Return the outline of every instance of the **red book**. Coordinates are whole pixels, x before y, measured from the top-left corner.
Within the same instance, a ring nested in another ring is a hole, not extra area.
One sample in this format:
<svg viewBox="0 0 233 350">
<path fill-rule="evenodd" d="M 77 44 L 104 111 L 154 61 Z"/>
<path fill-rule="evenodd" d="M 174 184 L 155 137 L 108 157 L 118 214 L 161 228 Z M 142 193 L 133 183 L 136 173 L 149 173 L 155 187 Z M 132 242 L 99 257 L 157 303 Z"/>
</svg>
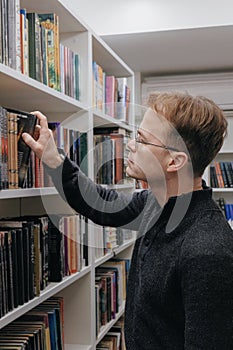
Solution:
<svg viewBox="0 0 233 350">
<path fill-rule="evenodd" d="M 111 133 L 110 136 L 115 142 L 115 184 L 117 184 L 121 182 L 123 178 L 124 157 L 124 135 L 116 133 Z"/>
</svg>

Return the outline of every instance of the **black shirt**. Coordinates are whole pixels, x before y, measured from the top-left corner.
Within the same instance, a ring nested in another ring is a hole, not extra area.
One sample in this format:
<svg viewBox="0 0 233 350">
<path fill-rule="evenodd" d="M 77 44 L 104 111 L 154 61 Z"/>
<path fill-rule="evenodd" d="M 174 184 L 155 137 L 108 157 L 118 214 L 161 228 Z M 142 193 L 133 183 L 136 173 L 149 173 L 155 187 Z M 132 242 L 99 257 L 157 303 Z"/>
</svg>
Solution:
<svg viewBox="0 0 233 350">
<path fill-rule="evenodd" d="M 162 209 L 150 191 L 142 191 L 131 196 L 111 190 L 107 190 L 95 184 L 79 171 L 78 167 L 66 159 L 63 167 L 49 171 L 52 176 L 56 186 L 73 208 L 98 224 L 109 226 L 124 226 L 139 230 L 133 253 L 127 289 L 127 296 L 125 318 L 125 333 L 127 350 L 187 349 L 191 350 L 208 349 L 233 349 L 233 233 L 217 204 L 213 201 L 211 189 L 205 186 L 202 190 L 169 199 Z"/>
</svg>

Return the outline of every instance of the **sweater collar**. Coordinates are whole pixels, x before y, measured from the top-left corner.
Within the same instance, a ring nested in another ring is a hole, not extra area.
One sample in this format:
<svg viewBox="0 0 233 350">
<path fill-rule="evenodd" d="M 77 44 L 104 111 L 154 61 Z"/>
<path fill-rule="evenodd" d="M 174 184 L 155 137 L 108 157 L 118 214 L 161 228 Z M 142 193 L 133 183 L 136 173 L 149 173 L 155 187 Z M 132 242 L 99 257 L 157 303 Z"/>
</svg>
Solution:
<svg viewBox="0 0 233 350">
<path fill-rule="evenodd" d="M 174 231 L 180 224 L 190 211 L 194 209 L 198 202 L 199 203 L 208 200 L 212 198 L 212 189 L 206 185 L 205 181 L 202 179 L 202 190 L 195 191 L 177 196 L 170 197 L 166 204 L 160 210 L 160 216 L 158 220 L 158 224 L 161 223 L 161 225 L 166 223 L 166 232 L 168 233 Z"/>
</svg>

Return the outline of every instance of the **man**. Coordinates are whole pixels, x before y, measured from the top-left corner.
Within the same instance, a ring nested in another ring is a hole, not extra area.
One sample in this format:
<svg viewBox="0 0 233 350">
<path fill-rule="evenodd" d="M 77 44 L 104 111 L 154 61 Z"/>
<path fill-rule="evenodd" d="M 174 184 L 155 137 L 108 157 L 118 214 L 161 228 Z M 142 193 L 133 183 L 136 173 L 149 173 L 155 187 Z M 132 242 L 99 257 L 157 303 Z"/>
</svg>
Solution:
<svg viewBox="0 0 233 350">
<path fill-rule="evenodd" d="M 173 93 L 160 93 L 149 96 L 149 107 L 144 116 L 135 140 L 131 140 L 128 145 L 129 151 L 127 173 L 134 178 L 148 181 L 150 189 L 135 193 L 131 196 L 97 186 L 81 172 L 77 166 L 59 154 L 47 125 L 47 119 L 40 113 L 36 111 L 40 124 L 40 133 L 36 141 L 25 133 L 23 136 L 25 141 L 47 165 L 47 170 L 51 175 L 56 187 L 72 208 L 99 224 L 109 226 L 124 226 L 138 229 L 139 234 L 134 247 L 128 283 L 125 320 L 125 333 L 127 350 L 188 349 L 188 350 L 233 349 L 233 234 L 219 208 L 212 199 L 212 193 L 202 180 L 203 171 L 221 148 L 226 132 L 227 124 L 222 112 L 211 100 L 203 97 L 193 97 L 187 94 Z"/>
</svg>

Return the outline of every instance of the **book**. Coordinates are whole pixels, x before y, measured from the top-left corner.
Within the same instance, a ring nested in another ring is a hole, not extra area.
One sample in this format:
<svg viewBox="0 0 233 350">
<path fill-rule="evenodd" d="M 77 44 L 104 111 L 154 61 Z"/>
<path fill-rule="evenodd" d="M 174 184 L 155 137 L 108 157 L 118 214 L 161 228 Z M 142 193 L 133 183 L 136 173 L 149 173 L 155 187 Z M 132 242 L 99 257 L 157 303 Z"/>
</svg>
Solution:
<svg viewBox="0 0 233 350">
<path fill-rule="evenodd" d="M 64 274 L 63 269 L 64 254 L 63 249 L 63 235 L 62 233 L 59 229 L 59 223 L 60 219 L 59 218 L 54 216 L 52 217 L 50 216 L 48 223 L 48 280 L 51 282 L 60 282 L 63 278 Z"/>
<path fill-rule="evenodd" d="M 104 162 L 102 149 L 103 145 L 101 147 L 101 141 L 103 141 L 103 135 L 110 137 L 111 141 L 111 147 L 113 148 L 111 152 L 111 156 L 112 158 L 110 163 L 112 175 L 112 184 L 120 184 L 128 182 L 127 177 L 126 169 L 127 165 L 126 158 L 127 160 L 127 144 L 130 136 L 128 131 L 122 128 L 118 127 L 98 127 L 94 129 L 94 144 L 98 145 L 95 149 L 96 154 L 95 159 L 95 168 L 96 168 L 95 172 L 98 176 L 98 178 L 102 178 L 102 172 L 98 174 L 97 169 L 102 171 L 101 167 L 101 163 Z M 102 179 L 102 183 L 104 183 L 104 179 Z M 99 179 L 95 180 L 99 182 Z"/>
<path fill-rule="evenodd" d="M 16 251 L 11 250 L 17 255 L 13 259 L 16 259 L 17 263 L 17 267 L 16 271 L 12 270 L 13 278 L 15 277 L 15 272 L 17 272 L 17 280 L 13 283 L 14 287 L 14 292 L 17 292 L 17 301 L 14 297 L 14 305 L 23 305 L 25 301 L 25 283 L 27 287 L 27 281 L 24 280 L 28 277 L 27 268 L 26 252 L 23 250 L 25 249 L 24 242 L 23 222 L 4 221 L 0 221 L 0 226 L 1 230 L 10 231 L 15 232 L 15 235 L 12 235 L 12 248 L 16 247 Z M 2 249 L 2 255 L 1 253 L 2 261 L 2 268 L 4 265 L 4 237 L 1 245 Z M 5 302 L 3 306 L 3 312 L 7 313 L 6 312 L 5 307 L 8 308 L 8 302 Z M 5 274 L 2 271 L 3 288 L 4 286 L 4 282 L 6 278 Z M 14 261 L 12 260 L 12 264 L 15 269 Z M 3 237 L 3 232 L 1 232 L 1 237 Z M 3 292 L 3 298 L 4 296 L 4 290 Z M 17 281 L 17 286 L 16 284 Z"/>
<path fill-rule="evenodd" d="M 24 132 L 26 132 L 32 136 L 33 136 L 34 131 L 37 120 L 37 118 L 35 115 L 25 112 L 18 111 L 10 109 L 7 109 L 7 113 L 15 113 L 17 116 L 17 145 L 18 167 L 18 186 L 22 188 L 24 187 L 26 180 L 27 173 L 28 169 L 30 153 L 31 151 L 30 147 L 23 141 L 22 137 L 21 137 Z"/>
<path fill-rule="evenodd" d="M 110 116 L 114 118 L 115 118 L 116 114 L 116 106 L 118 90 L 117 91 L 118 88 L 117 83 L 118 85 L 117 78 L 116 80 L 115 76 L 106 76 L 105 89 L 105 113 Z"/>
<path fill-rule="evenodd" d="M 118 88 L 117 93 L 118 93 L 117 97 L 116 110 L 116 118 L 125 122 L 128 122 L 128 113 L 127 108 L 128 110 L 127 97 L 127 88 L 128 90 L 127 83 L 127 78 L 123 78 L 117 78 L 117 84 Z"/>
<path fill-rule="evenodd" d="M 18 187 L 18 162 L 17 141 L 17 115 L 14 113 L 8 112 L 7 114 L 8 126 L 8 177 L 8 188 L 11 189 L 17 189 Z"/>
<path fill-rule="evenodd" d="M 29 54 L 29 75 L 30 77 L 39 81 L 42 81 L 42 75 L 41 56 L 42 58 L 41 49 L 41 37 L 40 24 L 39 17 L 37 13 L 28 13 L 26 14 L 28 21 L 28 32 Z"/>
<path fill-rule="evenodd" d="M 110 330 L 110 332 L 113 332 L 120 333 L 121 336 L 120 341 L 120 350 L 126 350 L 125 340 L 124 333 L 124 316 L 121 316 L 113 326 Z"/>
<path fill-rule="evenodd" d="M 7 116 L 7 112 L 5 108 L 1 107 L 1 116 L 0 120 L 1 134 L 1 181 L 0 188 L 3 189 L 7 189 L 8 187 L 8 133 Z"/>
<path fill-rule="evenodd" d="M 29 75 L 29 59 L 28 54 L 29 56 L 28 39 L 28 22 L 26 10 L 25 8 L 21 9 L 20 10 L 20 31 L 21 55 L 21 72 L 26 75 Z"/>
<path fill-rule="evenodd" d="M 46 80 L 48 86 L 57 90 L 60 91 L 60 59 L 59 36 L 59 25 L 58 16 L 54 13 L 46 13 L 38 14 L 39 20 L 42 29 L 46 31 L 44 38 L 46 41 L 46 45 L 45 49 L 47 52 L 47 58 L 45 59 L 46 71 L 48 72 L 48 76 Z M 43 46 L 43 41 L 42 44 Z"/>
<path fill-rule="evenodd" d="M 48 315 L 45 311 L 41 311 L 36 309 L 34 309 L 23 315 L 20 319 L 27 321 L 27 320 L 33 323 L 35 321 L 41 321 L 44 323 L 45 327 L 45 337 L 43 347 L 43 349 L 50 350 L 51 350 L 50 334 L 49 323 Z"/>
</svg>

